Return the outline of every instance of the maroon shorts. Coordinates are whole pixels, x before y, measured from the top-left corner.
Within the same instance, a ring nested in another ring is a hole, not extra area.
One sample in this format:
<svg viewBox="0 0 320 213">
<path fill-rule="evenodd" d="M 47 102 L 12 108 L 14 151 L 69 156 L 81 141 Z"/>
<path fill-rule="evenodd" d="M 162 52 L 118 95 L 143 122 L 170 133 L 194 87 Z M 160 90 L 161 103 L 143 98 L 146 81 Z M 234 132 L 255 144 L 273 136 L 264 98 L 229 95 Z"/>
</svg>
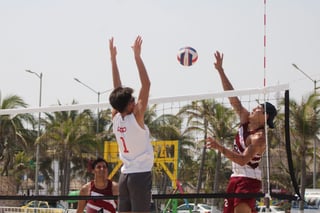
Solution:
<svg viewBox="0 0 320 213">
<path fill-rule="evenodd" d="M 261 182 L 260 180 L 244 177 L 231 177 L 228 184 L 227 189 L 227 193 L 257 193 L 261 192 Z M 228 198 L 224 200 L 224 213 L 232 213 L 234 212 L 234 208 L 240 203 L 244 202 L 248 204 L 251 208 L 252 212 L 256 212 L 256 207 L 255 209 L 256 203 L 256 198 Z"/>
</svg>

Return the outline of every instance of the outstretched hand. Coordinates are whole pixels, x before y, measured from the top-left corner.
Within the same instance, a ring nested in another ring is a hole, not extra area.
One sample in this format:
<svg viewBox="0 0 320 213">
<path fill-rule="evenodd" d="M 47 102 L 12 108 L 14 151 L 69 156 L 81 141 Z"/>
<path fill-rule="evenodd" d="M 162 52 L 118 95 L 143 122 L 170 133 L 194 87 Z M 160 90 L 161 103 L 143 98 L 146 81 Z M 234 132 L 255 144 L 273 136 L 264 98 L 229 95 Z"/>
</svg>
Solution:
<svg viewBox="0 0 320 213">
<path fill-rule="evenodd" d="M 214 54 L 214 55 L 216 62 L 214 64 L 215 68 L 219 71 L 220 71 L 224 68 L 222 68 L 223 60 L 223 53 L 221 53 L 218 51 L 217 50 Z"/>
<path fill-rule="evenodd" d="M 117 50 L 115 46 L 114 45 L 114 40 L 113 36 L 110 40 L 109 38 L 109 46 L 110 54 L 111 58 L 115 58 L 117 54 Z"/>
<path fill-rule="evenodd" d="M 221 147 L 221 145 L 218 141 L 211 137 L 208 137 L 206 140 L 206 147 L 210 149 L 219 149 L 217 148 Z"/>
<path fill-rule="evenodd" d="M 114 45 L 114 39 L 112 36 L 109 40 L 110 60 L 111 58 L 112 72 L 113 84 L 114 88 L 117 88 L 121 86 L 122 85 L 120 77 L 117 63 L 116 58 L 117 54 L 117 50 L 115 46 Z M 113 117 L 115 114 L 116 113 L 113 113 Z M 114 110 L 113 110 L 114 112 L 116 111 Z"/>
<path fill-rule="evenodd" d="M 140 56 L 141 52 L 142 41 L 142 37 L 141 36 L 137 36 L 137 37 L 132 47 L 132 48 L 134 52 L 135 57 Z"/>
</svg>

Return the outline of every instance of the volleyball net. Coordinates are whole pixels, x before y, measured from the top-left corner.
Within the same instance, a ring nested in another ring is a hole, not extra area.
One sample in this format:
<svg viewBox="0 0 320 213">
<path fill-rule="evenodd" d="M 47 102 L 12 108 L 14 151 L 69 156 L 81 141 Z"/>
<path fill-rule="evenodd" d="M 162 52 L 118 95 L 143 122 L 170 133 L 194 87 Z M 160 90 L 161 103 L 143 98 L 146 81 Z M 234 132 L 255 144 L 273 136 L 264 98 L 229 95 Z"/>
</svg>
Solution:
<svg viewBox="0 0 320 213">
<path fill-rule="evenodd" d="M 189 202 L 195 199 L 199 202 L 209 203 L 221 207 L 224 197 L 255 197 L 258 203 L 268 195 L 274 202 L 279 201 L 296 199 L 299 192 L 296 181 L 290 144 L 288 115 L 289 86 L 285 84 L 260 88 L 226 91 L 222 92 L 157 98 L 150 98 L 148 110 L 145 115 L 145 122 L 149 127 L 155 155 L 155 161 L 153 171 L 153 200 L 157 205 L 157 209 L 163 209 L 173 200 L 178 203 Z M 111 109 L 107 102 L 97 104 L 75 104 L 32 108 L 4 109 L 0 110 L 1 139 L 0 144 L 0 161 L 1 169 L 0 186 L 1 194 L 0 199 L 1 205 L 20 202 L 24 200 L 59 200 L 75 205 L 78 199 L 102 199 L 98 197 L 82 197 L 77 193 L 81 186 L 93 178 L 90 163 L 98 157 L 104 157 L 109 163 L 109 178 L 118 182 L 121 163 L 118 157 L 118 150 L 112 130 Z M 237 96 L 248 111 L 267 101 L 275 105 L 278 111 L 278 115 L 275 119 L 275 129 L 267 129 L 267 148 L 260 164 L 263 186 L 260 194 L 229 194 L 225 193 L 227 183 L 231 174 L 231 161 L 215 150 L 205 148 L 205 137 L 212 136 L 218 137 L 225 147 L 232 149 L 234 137 L 240 120 L 231 107 L 228 97 Z"/>
</svg>

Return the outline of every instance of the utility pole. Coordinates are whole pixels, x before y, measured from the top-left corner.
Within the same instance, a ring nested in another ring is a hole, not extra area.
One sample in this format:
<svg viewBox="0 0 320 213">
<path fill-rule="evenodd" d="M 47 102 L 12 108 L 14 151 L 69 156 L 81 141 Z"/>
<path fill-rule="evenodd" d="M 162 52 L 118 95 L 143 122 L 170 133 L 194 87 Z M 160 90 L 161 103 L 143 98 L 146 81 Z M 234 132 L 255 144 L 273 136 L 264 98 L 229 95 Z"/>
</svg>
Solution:
<svg viewBox="0 0 320 213">
<path fill-rule="evenodd" d="M 39 194 L 39 185 L 38 181 L 39 171 L 39 152 L 40 146 L 39 141 L 36 144 L 36 157 L 35 180 L 35 195 L 38 196 Z M 30 70 L 24 70 L 27 72 L 35 75 L 39 78 L 40 82 L 39 102 L 39 107 L 41 107 L 42 91 L 42 80 L 43 74 L 41 73 L 37 73 Z M 40 135 L 40 126 L 41 112 L 39 112 L 38 117 L 38 125 L 37 140 L 39 140 Z"/>
</svg>

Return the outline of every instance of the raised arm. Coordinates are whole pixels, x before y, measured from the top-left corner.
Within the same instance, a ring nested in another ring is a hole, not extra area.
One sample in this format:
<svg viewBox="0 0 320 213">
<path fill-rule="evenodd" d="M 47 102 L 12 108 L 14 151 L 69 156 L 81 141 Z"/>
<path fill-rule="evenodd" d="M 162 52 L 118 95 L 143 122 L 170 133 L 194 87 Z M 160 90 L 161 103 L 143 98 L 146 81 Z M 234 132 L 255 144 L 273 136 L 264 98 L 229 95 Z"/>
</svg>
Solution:
<svg viewBox="0 0 320 213">
<path fill-rule="evenodd" d="M 136 107 L 135 108 L 135 114 L 138 121 L 141 125 L 143 123 L 144 115 L 145 112 L 148 104 L 149 95 L 151 82 L 150 82 L 148 74 L 142 59 L 141 56 L 141 52 L 142 40 L 141 36 L 137 36 L 137 37 L 132 47 L 134 53 L 134 57 L 137 67 L 141 84 L 141 88 L 140 89 Z"/>
<path fill-rule="evenodd" d="M 257 154 L 258 154 L 262 155 L 264 151 L 265 147 L 265 138 L 263 133 L 257 133 L 253 138 L 250 143 L 247 147 L 242 154 L 236 152 L 227 148 L 222 145 L 215 139 L 209 136 L 206 140 L 206 147 L 211 149 L 215 149 L 221 152 L 224 156 L 228 158 L 234 162 L 242 166 L 250 162 L 251 159 Z"/>
<path fill-rule="evenodd" d="M 216 51 L 214 55 L 215 57 L 216 62 L 214 64 L 215 69 L 218 71 L 222 84 L 224 91 L 233 90 L 235 90 L 234 89 L 231 83 L 225 73 L 222 65 L 223 63 L 223 58 L 224 56 L 222 52 L 222 54 L 218 51 Z M 238 115 L 239 115 L 241 123 L 243 123 L 247 121 L 249 112 L 243 107 L 238 97 L 234 96 L 236 97 L 229 97 L 229 101 L 232 106 Z"/>
<path fill-rule="evenodd" d="M 112 70 L 113 84 L 114 88 L 116 88 L 122 85 L 121 82 L 120 76 L 119 72 L 116 58 L 117 52 L 117 50 L 115 46 L 114 45 L 114 40 L 113 36 L 110 40 L 109 38 L 109 45 L 111 61 L 112 66 Z"/>
</svg>

